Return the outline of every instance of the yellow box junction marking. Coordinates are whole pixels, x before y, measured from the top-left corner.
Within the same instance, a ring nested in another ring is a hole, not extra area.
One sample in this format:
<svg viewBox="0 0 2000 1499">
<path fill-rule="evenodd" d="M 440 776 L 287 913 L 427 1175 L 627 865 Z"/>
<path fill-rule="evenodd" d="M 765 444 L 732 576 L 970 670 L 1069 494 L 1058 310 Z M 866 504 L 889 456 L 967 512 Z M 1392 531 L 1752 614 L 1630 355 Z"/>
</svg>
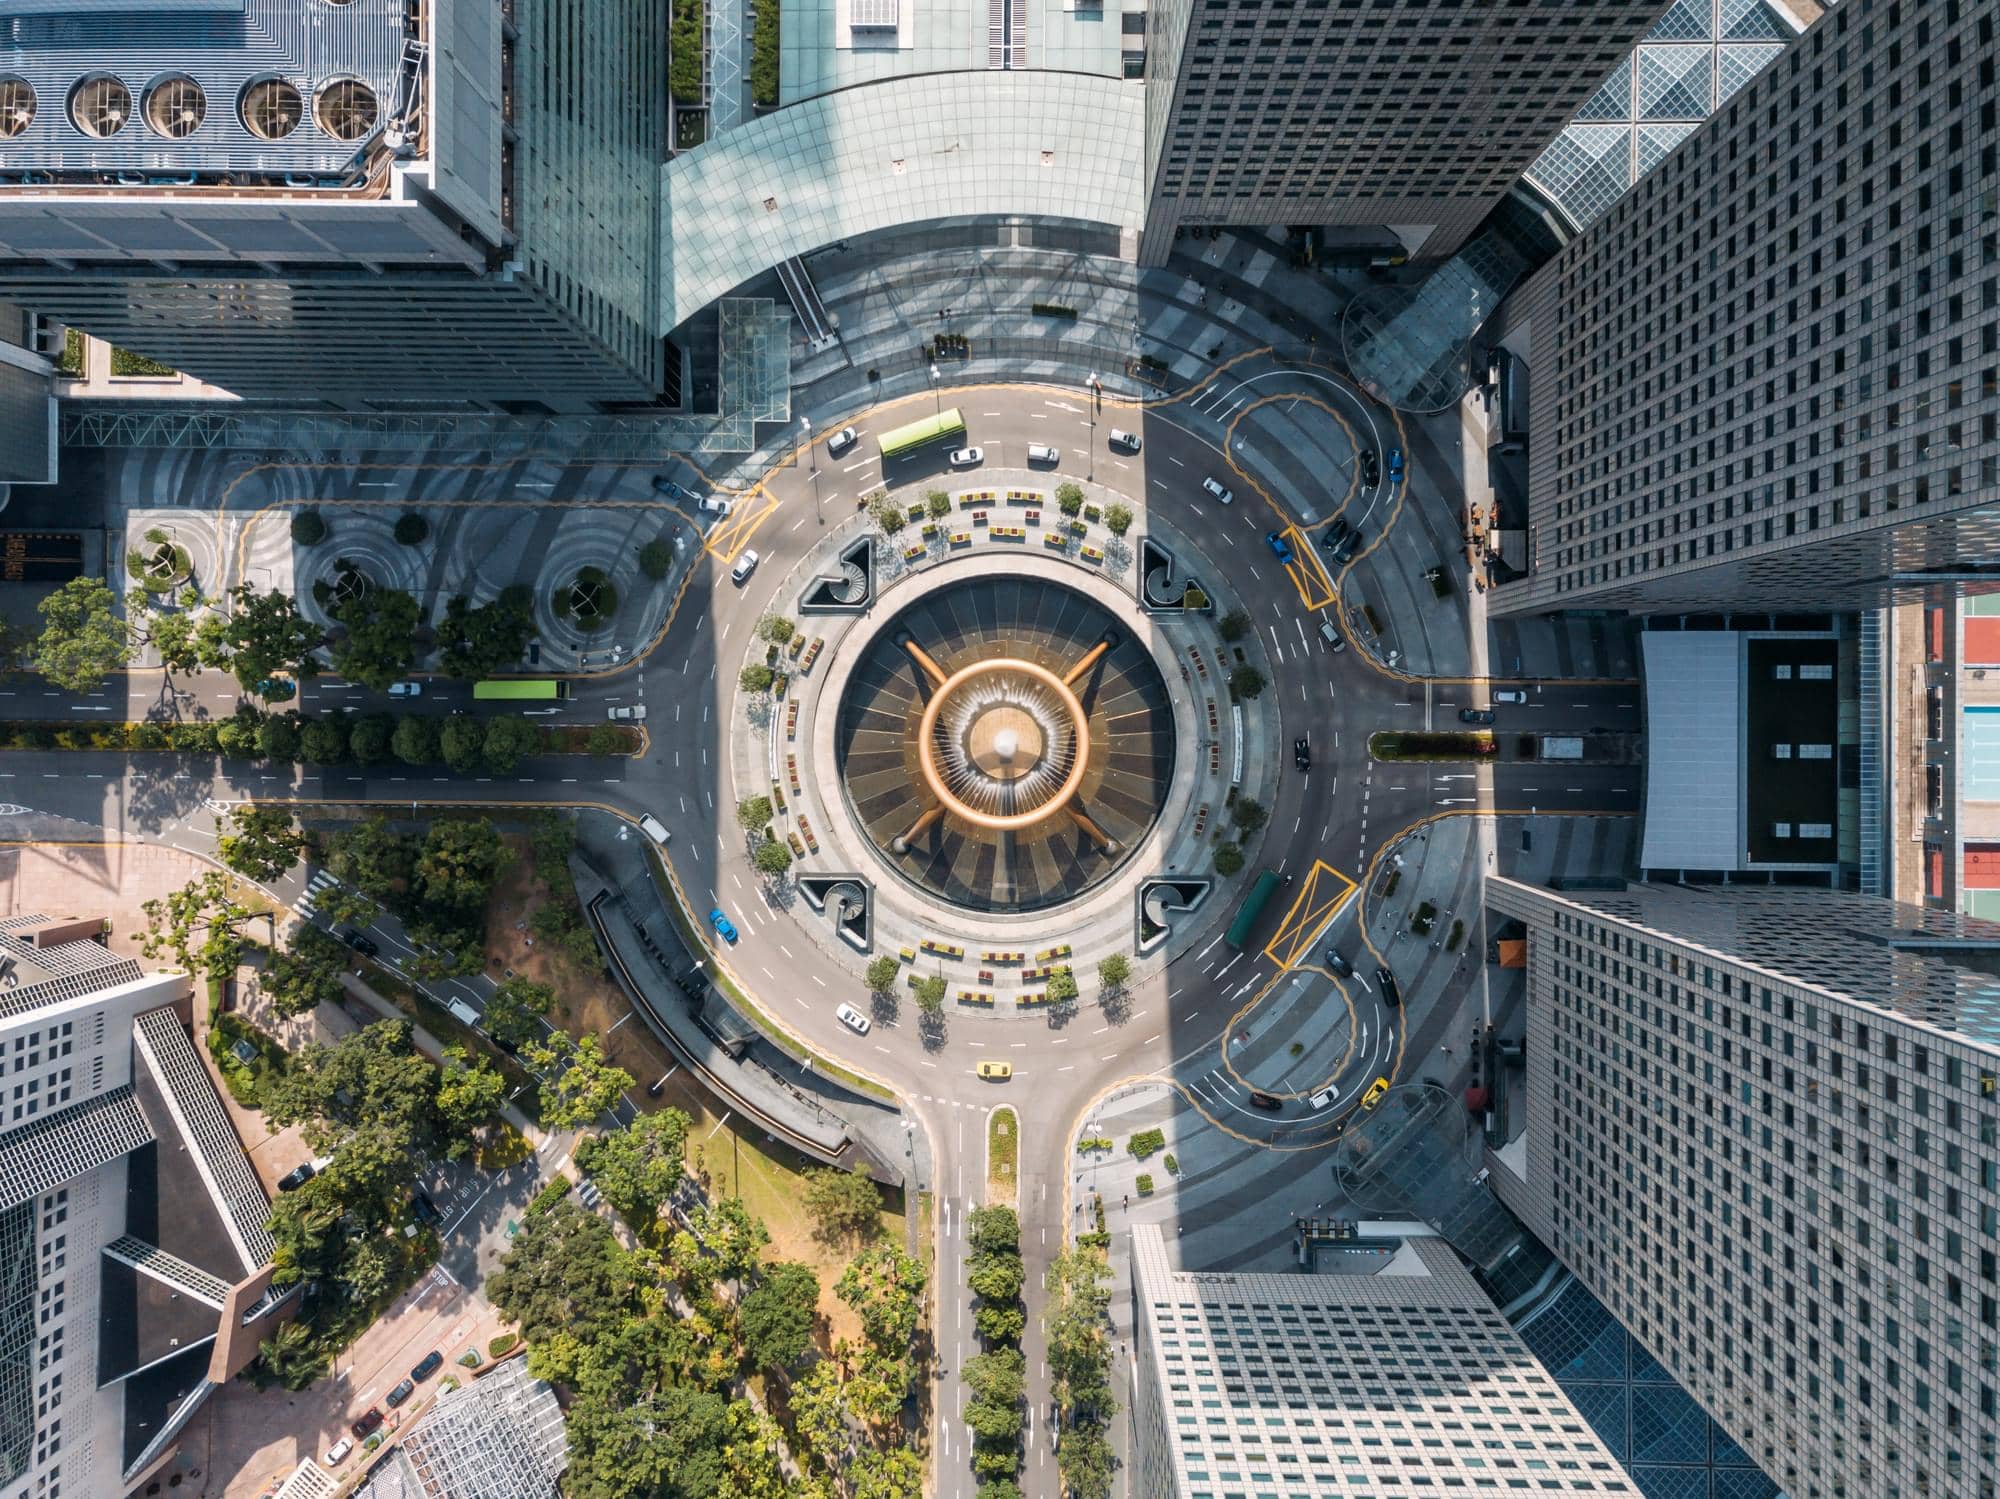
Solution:
<svg viewBox="0 0 2000 1499">
<path fill-rule="evenodd" d="M 731 514 L 721 519 L 704 540 L 704 550 L 725 562 L 733 563 L 762 523 L 778 508 L 780 500 L 760 484 L 736 498 Z"/>
<path fill-rule="evenodd" d="M 1299 595 L 1303 607 L 1309 611 L 1316 611 L 1333 603 L 1336 596 L 1333 582 L 1311 542 L 1295 523 L 1286 526 L 1280 533 L 1292 548 L 1293 560 L 1285 564 L 1285 568 Z"/>
<path fill-rule="evenodd" d="M 1360 887 L 1355 882 L 1327 863 L 1317 860 L 1306 875 L 1304 885 L 1263 953 L 1282 971 L 1295 967 L 1302 955 L 1309 953 L 1325 927 Z"/>
</svg>

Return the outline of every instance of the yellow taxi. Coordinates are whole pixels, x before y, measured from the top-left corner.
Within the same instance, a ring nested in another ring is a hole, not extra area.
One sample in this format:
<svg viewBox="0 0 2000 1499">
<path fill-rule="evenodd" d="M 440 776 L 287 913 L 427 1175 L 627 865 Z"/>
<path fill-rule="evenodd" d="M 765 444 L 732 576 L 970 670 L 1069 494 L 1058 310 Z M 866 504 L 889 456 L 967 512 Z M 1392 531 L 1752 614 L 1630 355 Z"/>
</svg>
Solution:
<svg viewBox="0 0 2000 1499">
<path fill-rule="evenodd" d="M 976 1075 L 983 1080 L 1008 1080 L 1012 1074 L 1011 1062 L 990 1060 L 978 1062 Z"/>
<path fill-rule="evenodd" d="M 1371 1110 L 1390 1089 L 1389 1079 L 1378 1076 L 1369 1086 L 1361 1099 L 1360 1106 L 1363 1110 Z"/>
</svg>

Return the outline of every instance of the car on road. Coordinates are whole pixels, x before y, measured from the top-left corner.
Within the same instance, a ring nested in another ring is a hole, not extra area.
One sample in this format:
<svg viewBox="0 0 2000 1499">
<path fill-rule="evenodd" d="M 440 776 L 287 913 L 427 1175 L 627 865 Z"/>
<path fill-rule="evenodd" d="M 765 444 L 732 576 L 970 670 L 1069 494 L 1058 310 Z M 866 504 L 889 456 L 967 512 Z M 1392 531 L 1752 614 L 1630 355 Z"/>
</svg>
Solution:
<svg viewBox="0 0 2000 1499">
<path fill-rule="evenodd" d="M 1361 1109 L 1370 1111 L 1389 1090 L 1390 1085 L 1387 1078 L 1379 1076 L 1369 1085 L 1361 1100 Z"/>
<path fill-rule="evenodd" d="M 977 1076 L 983 1080 L 1006 1080 L 1011 1078 L 1013 1069 L 1010 1062 L 993 1060 L 984 1060 L 977 1064 Z"/>
<path fill-rule="evenodd" d="M 1279 531 L 1270 531 L 1265 536 L 1266 544 L 1281 564 L 1289 564 L 1293 559 L 1293 551 L 1287 539 Z"/>
<path fill-rule="evenodd" d="M 1298 736 L 1294 742 L 1294 760 L 1296 768 L 1302 771 L 1309 771 L 1311 767 L 1311 758 L 1309 736 Z"/>
<path fill-rule="evenodd" d="M 387 690 L 390 697 L 418 697 L 422 695 L 423 688 L 421 682 L 411 681 L 404 681 L 391 684 Z"/>
<path fill-rule="evenodd" d="M 1400 447 L 1391 447 L 1387 457 L 1388 482 L 1393 486 L 1401 483 L 1404 477 L 1404 460 Z"/>
<path fill-rule="evenodd" d="M 440 1368 L 443 1362 L 441 1351 L 433 1350 L 411 1369 L 409 1378 L 419 1383 L 428 1378 Z"/>
<path fill-rule="evenodd" d="M 398 1407 L 414 1393 L 415 1385 L 413 1380 L 405 1378 L 389 1391 L 385 1398 L 385 1403 L 392 1409 Z"/>
<path fill-rule="evenodd" d="M 1379 990 L 1383 1002 L 1390 1007 L 1400 1007 L 1400 990 L 1395 976 L 1387 966 L 1380 966 L 1375 973 Z"/>
<path fill-rule="evenodd" d="M 1248 1095 L 1250 1103 L 1254 1106 L 1267 1111 L 1276 1112 L 1281 1111 L 1283 1107 L 1283 1100 L 1274 1095 L 1256 1090 L 1252 1090 Z"/>
<path fill-rule="evenodd" d="M 664 476 L 657 476 L 651 481 L 656 491 L 670 498 L 688 502 L 696 501 L 698 495 Z"/>
<path fill-rule="evenodd" d="M 1330 1086 L 1313 1094 L 1310 1099 L 1311 1107 L 1316 1111 L 1323 1110 L 1338 1098 L 1338 1087 Z"/>
<path fill-rule="evenodd" d="M 867 1034 L 871 1028 L 871 1020 L 849 1005 L 844 1003 L 837 1007 L 836 1016 L 839 1021 L 857 1033 L 863 1035 Z"/>
<path fill-rule="evenodd" d="M 1330 946 L 1324 953 L 1324 958 L 1327 965 L 1336 975 L 1343 977 L 1351 977 L 1353 973 L 1352 967 L 1336 948 Z"/>
<path fill-rule="evenodd" d="M 1131 452 L 1138 452 L 1141 448 L 1141 439 L 1138 434 L 1120 429 L 1112 428 L 1109 433 L 1109 442 L 1111 446 Z"/>
<path fill-rule="evenodd" d="M 709 495 L 700 498 L 698 505 L 700 511 L 725 517 L 730 514 L 733 504 L 731 498 Z"/>
<path fill-rule="evenodd" d="M 365 956 L 376 956 L 379 952 L 379 946 L 370 938 L 356 929 L 350 927 L 341 929 L 337 934 L 338 938 L 353 950 Z"/>
<path fill-rule="evenodd" d="M 1056 465 L 1060 463 L 1061 451 L 1053 445 L 1030 443 L 1027 450 L 1029 463 L 1036 464 Z"/>
<path fill-rule="evenodd" d="M 1352 560 L 1362 541 L 1361 531 L 1357 528 L 1347 533 L 1330 551 L 1332 562 L 1336 565 L 1344 565 Z"/>
<path fill-rule="evenodd" d="M 1202 485 L 1203 490 L 1224 505 L 1233 504 L 1233 492 L 1212 477 L 1203 478 Z"/>
<path fill-rule="evenodd" d="M 858 440 L 858 431 L 852 426 L 847 426 L 832 434 L 826 440 L 826 448 L 829 456 L 838 457 L 852 447 Z"/>
<path fill-rule="evenodd" d="M 976 466 L 983 462 L 983 448 L 975 446 L 955 450 L 949 455 L 949 465 L 955 468 L 959 468 Z"/>
<path fill-rule="evenodd" d="M 607 708 L 607 719 L 614 721 L 645 721 L 647 714 L 646 705 L 615 705 Z"/>
<path fill-rule="evenodd" d="M 1340 635 L 1334 623 L 1323 619 L 1320 628 L 1320 633 L 1327 646 L 1336 654 L 1344 652 L 1347 647 L 1345 639 Z"/>
<path fill-rule="evenodd" d="M 739 586 L 746 582 L 754 572 L 760 560 L 760 554 L 752 548 L 741 554 L 732 569 L 731 573 L 732 581 Z"/>
<path fill-rule="evenodd" d="M 324 1460 L 329 1467 L 336 1466 L 352 1452 L 355 1444 L 353 1437 L 343 1437 L 325 1453 Z"/>
<path fill-rule="evenodd" d="M 726 942 L 734 945 L 738 940 L 738 932 L 734 925 L 720 908 L 713 908 L 708 916 L 708 920 L 715 933 Z"/>
<path fill-rule="evenodd" d="M 350 1428 L 356 1440 L 364 1440 L 383 1424 L 384 1416 L 378 1408 L 372 1407 L 352 1422 Z"/>
<path fill-rule="evenodd" d="M 1479 725 L 1495 723 L 1495 716 L 1491 709 L 1480 709 L 1466 708 L 1458 711 L 1458 720 L 1462 723 Z"/>
<path fill-rule="evenodd" d="M 1529 701 L 1527 691 L 1520 689 L 1502 689 L 1492 692 L 1491 697 L 1493 702 L 1517 705 L 1525 704 Z"/>
<path fill-rule="evenodd" d="M 1380 463 L 1378 454 L 1372 449 L 1362 451 L 1361 458 L 1362 481 L 1365 486 L 1373 487 L 1380 483 Z"/>
<path fill-rule="evenodd" d="M 671 833 L 659 820 L 650 813 L 640 815 L 639 825 L 642 832 L 658 845 L 663 847 L 670 841 Z"/>
<path fill-rule="evenodd" d="M 1353 529 L 1352 524 L 1345 515 L 1336 515 L 1330 523 L 1321 538 L 1321 545 L 1328 551 L 1335 550 L 1347 537 Z"/>
</svg>

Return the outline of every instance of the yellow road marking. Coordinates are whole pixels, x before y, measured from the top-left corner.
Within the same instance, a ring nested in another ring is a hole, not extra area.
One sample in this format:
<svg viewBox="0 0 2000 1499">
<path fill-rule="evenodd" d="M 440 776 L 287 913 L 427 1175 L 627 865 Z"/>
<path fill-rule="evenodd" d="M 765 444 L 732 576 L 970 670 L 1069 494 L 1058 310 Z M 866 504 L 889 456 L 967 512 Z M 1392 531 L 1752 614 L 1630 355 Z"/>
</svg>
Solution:
<svg viewBox="0 0 2000 1499">
<path fill-rule="evenodd" d="M 1298 962 L 1301 953 L 1309 950 L 1326 924 L 1332 920 L 1358 887 L 1356 882 L 1322 860 L 1316 860 L 1306 875 L 1305 883 L 1262 954 L 1284 971 Z M 1337 892 L 1327 895 L 1320 891 L 1322 877 L 1339 884 Z"/>
<path fill-rule="evenodd" d="M 1302 607 L 1315 613 L 1336 600 L 1334 584 L 1309 540 L 1295 523 L 1286 527 L 1281 533 L 1292 547 L 1293 560 L 1285 564 L 1285 569 L 1299 595 Z"/>
</svg>

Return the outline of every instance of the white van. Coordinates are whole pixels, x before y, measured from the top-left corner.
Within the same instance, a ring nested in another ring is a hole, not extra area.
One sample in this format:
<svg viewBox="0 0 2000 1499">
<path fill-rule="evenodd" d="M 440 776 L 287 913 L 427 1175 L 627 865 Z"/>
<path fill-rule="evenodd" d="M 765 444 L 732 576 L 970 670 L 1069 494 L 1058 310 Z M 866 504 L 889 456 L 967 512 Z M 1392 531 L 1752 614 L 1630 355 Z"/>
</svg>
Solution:
<svg viewBox="0 0 2000 1499">
<path fill-rule="evenodd" d="M 1138 452 L 1141 447 L 1141 439 L 1138 434 L 1114 428 L 1109 432 L 1109 442 L 1111 446 L 1121 448 L 1131 452 Z"/>
<path fill-rule="evenodd" d="M 447 1000 L 447 1009 L 460 1022 L 470 1027 L 477 1027 L 481 1018 L 480 1013 L 463 1000 L 455 997 Z"/>
<path fill-rule="evenodd" d="M 747 581 L 755 570 L 760 560 L 759 553 L 755 550 L 747 550 L 742 553 L 732 569 L 732 581 L 739 585 Z"/>
<path fill-rule="evenodd" d="M 658 845 L 664 847 L 670 840 L 670 831 L 656 818 L 650 813 L 641 815 L 639 822 L 640 830 Z"/>
<path fill-rule="evenodd" d="M 1027 446 L 1029 463 L 1055 465 L 1059 463 L 1061 454 L 1059 449 L 1050 445 L 1032 443 Z"/>
</svg>

